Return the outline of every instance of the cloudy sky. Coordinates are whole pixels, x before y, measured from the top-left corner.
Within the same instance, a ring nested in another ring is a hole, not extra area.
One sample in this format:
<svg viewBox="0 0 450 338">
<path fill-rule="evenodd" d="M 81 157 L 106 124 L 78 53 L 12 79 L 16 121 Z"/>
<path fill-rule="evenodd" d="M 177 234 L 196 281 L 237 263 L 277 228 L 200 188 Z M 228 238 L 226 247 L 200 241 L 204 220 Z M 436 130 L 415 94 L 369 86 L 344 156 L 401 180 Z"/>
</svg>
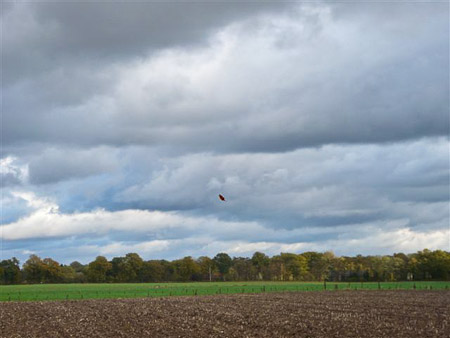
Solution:
<svg viewBox="0 0 450 338">
<path fill-rule="evenodd" d="M 31 253 L 69 263 L 75 259 L 87 264 L 100 254 L 110 258 L 135 251 L 145 259 L 171 259 L 228 252 L 231 256 L 248 256 L 259 250 L 271 256 L 282 252 L 333 251 L 338 255 L 410 253 L 426 248 L 450 250 L 449 207 L 449 2 L 237 2 L 104 2 L 2 2 L 2 151 L 0 160 L 2 184 L 2 258 L 18 257 L 23 263 Z M 228 198 L 224 203 L 217 198 L 219 192 Z"/>
</svg>

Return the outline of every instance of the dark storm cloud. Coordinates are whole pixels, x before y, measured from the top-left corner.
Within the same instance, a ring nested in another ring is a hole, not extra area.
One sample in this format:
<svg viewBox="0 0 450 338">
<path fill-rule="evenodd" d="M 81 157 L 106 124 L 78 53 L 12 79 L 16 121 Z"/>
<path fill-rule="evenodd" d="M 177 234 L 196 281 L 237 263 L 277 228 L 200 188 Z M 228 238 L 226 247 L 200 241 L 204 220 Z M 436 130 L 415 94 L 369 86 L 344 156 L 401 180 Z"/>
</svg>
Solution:
<svg viewBox="0 0 450 338">
<path fill-rule="evenodd" d="M 3 16 L 5 32 L 3 59 L 8 66 L 5 70 L 4 77 L 5 84 L 27 78 L 32 74 L 48 71 L 58 67 L 76 67 L 78 63 L 88 60 L 98 67 L 105 62 L 115 62 L 128 57 L 146 56 L 149 51 L 170 47 L 190 47 L 205 43 L 212 32 L 224 25 L 244 17 L 271 11 L 282 11 L 289 5 L 281 3 L 259 3 L 245 2 L 238 5 L 234 3 L 220 2 L 213 3 L 203 2 L 185 4 L 174 2 L 167 3 L 161 2 L 70 2 L 64 3 L 46 2 L 9 4 Z"/>
<path fill-rule="evenodd" d="M 120 7 L 96 5 L 83 16 L 85 4 L 73 4 L 61 6 L 37 4 L 35 10 L 25 7 L 22 11 L 31 11 L 37 30 L 49 37 L 48 46 L 40 35 L 19 35 L 8 40 L 22 56 L 21 47 L 35 43 L 49 69 L 38 75 L 23 68 L 26 74 L 20 75 L 9 64 L 18 58 L 5 56 L 4 65 L 23 80 L 5 87 L 4 94 L 4 143 L 8 145 L 26 141 L 80 145 L 86 147 L 107 144 L 117 146 L 136 144 L 177 148 L 180 152 L 191 151 L 235 152 L 244 151 L 273 152 L 331 143 L 374 143 L 448 134 L 448 31 L 444 3 L 418 12 L 413 6 L 395 5 L 394 13 L 386 12 L 381 25 L 374 26 L 380 20 L 381 12 L 375 12 L 371 21 L 348 15 L 344 19 L 338 10 L 317 6 L 296 8 L 290 13 L 268 13 L 268 8 L 249 4 L 249 10 L 237 13 L 235 5 L 170 4 L 166 9 L 167 20 L 160 20 L 160 4 L 142 4 Z M 197 20 L 196 8 L 220 15 L 220 19 Z M 136 35 L 136 43 L 117 33 L 116 29 Z M 176 31 L 184 31 L 181 40 L 194 43 L 189 47 L 179 43 Z M 5 21 L 6 30 L 13 29 L 17 18 Z M 128 19 L 127 11 L 136 12 L 136 20 Z M 157 37 L 142 32 L 155 31 L 155 26 L 159 27 Z M 71 45 L 84 56 L 79 57 L 70 51 Z M 100 55 L 103 49 L 117 60 Z M 222 12 L 213 7 L 218 5 L 230 8 Z M 154 19 L 144 20 L 147 11 Z M 158 44 L 159 35 L 166 45 Z M 115 35 L 117 44 L 109 42 Z M 200 34 L 203 43 L 198 45 Z M 143 55 L 134 49 L 141 48 Z"/>
</svg>

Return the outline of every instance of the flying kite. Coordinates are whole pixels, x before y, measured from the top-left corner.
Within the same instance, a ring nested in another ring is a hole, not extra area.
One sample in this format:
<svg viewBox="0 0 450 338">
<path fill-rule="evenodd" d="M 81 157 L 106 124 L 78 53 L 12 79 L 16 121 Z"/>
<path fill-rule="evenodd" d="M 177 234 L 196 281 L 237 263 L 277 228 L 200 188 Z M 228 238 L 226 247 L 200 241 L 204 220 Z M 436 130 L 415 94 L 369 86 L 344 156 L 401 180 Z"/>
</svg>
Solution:
<svg viewBox="0 0 450 338">
<path fill-rule="evenodd" d="M 226 201 L 224 196 L 220 194 L 218 195 L 220 200 L 222 201 Z"/>
</svg>

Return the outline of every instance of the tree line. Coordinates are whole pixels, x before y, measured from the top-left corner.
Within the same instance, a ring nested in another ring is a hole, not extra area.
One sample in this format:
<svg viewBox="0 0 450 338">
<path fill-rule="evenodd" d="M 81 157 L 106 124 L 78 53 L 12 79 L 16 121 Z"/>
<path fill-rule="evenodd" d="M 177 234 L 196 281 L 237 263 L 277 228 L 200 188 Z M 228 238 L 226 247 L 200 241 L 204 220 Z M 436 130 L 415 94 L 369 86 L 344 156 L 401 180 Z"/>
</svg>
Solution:
<svg viewBox="0 0 450 338">
<path fill-rule="evenodd" d="M 315 252 L 305 252 L 300 254 L 284 253 L 270 257 L 260 252 L 256 252 L 250 257 L 231 257 L 226 253 L 219 253 L 213 258 L 203 256 L 196 259 L 189 256 L 176 260 L 144 260 L 136 253 L 129 253 L 122 257 L 115 257 L 110 261 L 101 255 L 85 266 L 76 260 L 67 266 L 49 258 L 42 259 L 36 255 L 31 255 L 21 268 L 18 259 L 14 257 L 0 262 L 0 284 L 41 283 L 55 283 L 156 282 L 219 281 L 325 281 L 340 281 L 351 282 L 425 280 L 450 280 L 450 252 L 439 250 L 431 251 L 426 249 L 412 254 L 397 253 L 383 256 L 366 256 L 358 255 L 354 257 L 338 256 L 329 251 L 323 253 Z"/>
</svg>

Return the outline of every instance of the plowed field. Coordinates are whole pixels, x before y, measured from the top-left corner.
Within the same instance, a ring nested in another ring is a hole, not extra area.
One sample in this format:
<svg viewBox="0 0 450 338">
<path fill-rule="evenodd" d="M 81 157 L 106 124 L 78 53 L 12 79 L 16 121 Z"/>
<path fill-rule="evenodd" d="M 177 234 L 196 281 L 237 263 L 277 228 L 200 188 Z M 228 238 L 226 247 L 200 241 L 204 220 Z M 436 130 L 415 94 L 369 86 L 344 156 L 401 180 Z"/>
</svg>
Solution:
<svg viewBox="0 0 450 338">
<path fill-rule="evenodd" d="M 19 337 L 221 337 L 409 337 L 450 337 L 450 291 L 330 291 L 326 292 L 299 292 L 157 298 L 34 302 L 0 302 L 0 337 Z"/>
</svg>

